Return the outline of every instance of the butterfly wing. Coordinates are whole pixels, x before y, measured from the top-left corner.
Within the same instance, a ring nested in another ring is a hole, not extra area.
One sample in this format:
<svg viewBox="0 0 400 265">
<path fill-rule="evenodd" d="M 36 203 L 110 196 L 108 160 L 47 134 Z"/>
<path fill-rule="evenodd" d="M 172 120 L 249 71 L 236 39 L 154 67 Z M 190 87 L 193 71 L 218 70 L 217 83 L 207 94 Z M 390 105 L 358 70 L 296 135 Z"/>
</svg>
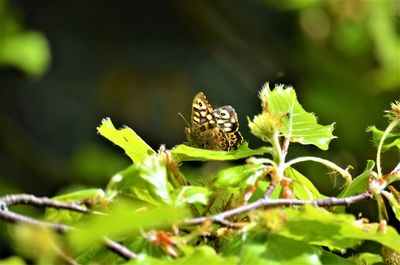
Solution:
<svg viewBox="0 0 400 265">
<path fill-rule="evenodd" d="M 191 126 L 190 128 L 186 128 L 185 132 L 190 145 L 196 147 L 213 150 L 223 150 L 228 151 L 236 148 L 242 143 L 243 138 L 238 130 L 238 119 L 235 110 L 230 106 L 224 106 L 215 110 L 212 107 L 203 93 L 199 92 L 194 98 L 192 103 Z"/>
<path fill-rule="evenodd" d="M 239 125 L 238 118 L 236 112 L 232 106 L 226 105 L 228 106 L 223 106 L 214 110 L 214 115 L 217 121 L 218 126 L 226 133 L 228 141 L 228 145 L 229 149 L 228 150 L 236 149 L 243 141 L 243 137 L 239 131 Z"/>
</svg>

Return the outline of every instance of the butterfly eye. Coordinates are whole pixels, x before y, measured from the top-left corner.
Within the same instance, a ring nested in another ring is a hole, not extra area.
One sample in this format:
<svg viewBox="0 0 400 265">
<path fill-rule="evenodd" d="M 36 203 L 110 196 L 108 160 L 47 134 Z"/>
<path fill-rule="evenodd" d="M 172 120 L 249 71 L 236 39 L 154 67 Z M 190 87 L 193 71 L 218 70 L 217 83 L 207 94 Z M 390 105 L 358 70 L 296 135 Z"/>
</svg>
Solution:
<svg viewBox="0 0 400 265">
<path fill-rule="evenodd" d="M 223 113 L 222 111 L 221 116 L 224 117 L 225 115 L 224 111 Z"/>
</svg>

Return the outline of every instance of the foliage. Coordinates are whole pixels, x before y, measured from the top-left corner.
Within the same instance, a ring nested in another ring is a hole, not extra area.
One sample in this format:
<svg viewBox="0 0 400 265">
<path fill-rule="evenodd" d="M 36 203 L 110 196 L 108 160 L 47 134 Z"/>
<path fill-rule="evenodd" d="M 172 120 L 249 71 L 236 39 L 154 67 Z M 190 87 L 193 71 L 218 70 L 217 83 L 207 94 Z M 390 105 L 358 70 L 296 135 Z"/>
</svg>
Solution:
<svg viewBox="0 0 400 265">
<path fill-rule="evenodd" d="M 66 253 L 82 264 L 257 264 L 358 264 L 364 262 L 370 264 L 389 259 L 369 252 L 357 252 L 358 246 L 366 241 L 373 241 L 385 247 L 391 255 L 400 251 L 400 235 L 393 227 L 386 225 L 386 202 L 388 202 L 396 217 L 400 221 L 400 197 L 398 191 L 390 184 L 400 180 L 400 165 L 387 174 L 382 172 L 380 154 L 390 148 L 398 148 L 399 135 L 392 131 L 399 127 L 400 117 L 397 103 L 392 105 L 388 128 L 383 131 L 369 127 L 378 148 L 376 161 L 368 161 L 364 172 L 353 181 L 347 168 L 342 168 L 330 161 L 319 157 L 301 156 L 288 160 L 286 156 L 292 143 L 315 146 L 323 150 L 328 150 L 330 141 L 334 139 L 333 125 L 319 125 L 314 114 L 305 111 L 298 101 L 294 88 L 281 85 L 271 89 L 267 83 L 260 92 L 262 112 L 248 122 L 252 133 L 265 142 L 265 146 L 253 149 L 246 143 L 236 150 L 228 152 L 198 149 L 181 144 L 168 151 L 164 146 L 156 153 L 130 128 L 116 129 L 110 119 L 105 119 L 98 128 L 99 133 L 123 149 L 134 163 L 113 176 L 104 191 L 99 189 L 89 189 L 56 197 L 57 201 L 74 202 L 86 206 L 93 214 L 72 213 L 66 209 L 46 209 L 45 221 L 68 224 L 74 227 L 65 238 L 43 229 L 37 230 L 24 226 L 15 226 L 15 240 L 20 242 L 20 253 L 41 262 L 53 262 L 61 258 L 61 253 Z M 309 179 L 294 168 L 296 164 L 310 161 L 322 164 L 332 171 L 342 176 L 345 184 L 337 198 L 330 198 L 320 193 Z M 364 194 L 376 198 L 381 219 L 379 223 L 371 223 L 364 218 L 356 219 L 353 215 L 344 213 L 343 203 L 338 203 L 342 198 L 347 205 L 356 201 L 354 195 Z M 191 179 L 181 172 L 181 166 L 188 161 L 211 161 L 224 162 L 225 167 L 210 174 L 197 176 L 208 180 L 204 185 L 190 184 Z M 128 261 L 106 250 L 101 243 L 105 237 L 118 241 L 137 256 Z M 226 162 L 246 158 L 245 164 L 231 165 Z M 355 256 L 348 258 L 346 253 L 352 249 L 357 251 Z M 323 200 L 325 206 L 336 206 L 329 209 L 316 207 Z M 35 240 L 36 236 L 42 238 L 39 245 Z M 268 207 L 279 201 L 281 206 Z"/>
</svg>

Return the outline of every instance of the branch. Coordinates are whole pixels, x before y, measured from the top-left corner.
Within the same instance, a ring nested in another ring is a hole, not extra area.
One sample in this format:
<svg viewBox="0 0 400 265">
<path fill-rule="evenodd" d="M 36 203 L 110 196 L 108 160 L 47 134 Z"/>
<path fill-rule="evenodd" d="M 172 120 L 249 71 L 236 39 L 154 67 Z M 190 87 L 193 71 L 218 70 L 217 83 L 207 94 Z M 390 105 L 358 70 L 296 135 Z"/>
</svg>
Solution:
<svg viewBox="0 0 400 265">
<path fill-rule="evenodd" d="M 207 221 L 210 221 L 218 223 L 222 223 L 222 220 L 237 215 L 251 211 L 260 208 L 270 207 L 277 206 L 282 206 L 303 205 L 308 204 L 316 206 L 324 207 L 338 205 L 343 205 L 347 206 L 358 201 L 368 199 L 374 198 L 370 192 L 365 192 L 360 194 L 344 198 L 337 198 L 333 197 L 326 199 L 308 200 L 286 199 L 278 199 L 272 200 L 268 198 L 262 198 L 252 203 L 226 211 L 217 214 L 212 216 L 195 218 L 186 220 L 184 223 L 188 225 L 194 225 L 201 224 Z"/>
<path fill-rule="evenodd" d="M 269 199 L 271 196 L 273 192 L 276 187 L 276 183 L 275 185 L 274 181 L 271 180 L 271 181 L 268 187 L 263 196 L 264 199 Z"/>
<path fill-rule="evenodd" d="M 53 229 L 58 233 L 59 233 L 63 234 L 72 229 L 71 228 L 71 227 L 67 225 L 36 220 L 36 219 L 19 214 L 16 213 L 11 211 L 5 210 L 0 210 L 0 219 L 2 219 L 12 223 L 21 223 L 30 225 L 35 226 L 45 227 L 48 228 Z"/>
<path fill-rule="evenodd" d="M 0 219 L 2 219 L 12 223 L 20 223 L 38 227 L 44 227 L 54 229 L 58 233 L 64 234 L 75 229 L 74 227 L 63 224 L 42 221 L 7 210 L 7 206 L 18 204 L 25 204 L 37 206 L 43 206 L 80 212 L 87 213 L 91 211 L 75 203 L 65 203 L 50 199 L 45 197 L 41 198 L 35 197 L 34 195 L 22 194 L 17 194 L 15 195 L 11 195 L 0 197 Z M 108 238 L 104 237 L 102 240 L 104 245 L 111 251 L 119 255 L 125 259 L 129 260 L 137 257 L 136 253 L 133 252 L 124 246 Z"/>
<path fill-rule="evenodd" d="M 108 249 L 113 252 L 121 256 L 125 259 L 128 260 L 132 259 L 137 258 L 137 257 L 136 253 L 133 252 L 121 244 L 118 243 L 104 236 L 103 241 Z"/>
<path fill-rule="evenodd" d="M 39 207 L 50 207 L 58 209 L 65 209 L 78 212 L 86 213 L 91 212 L 87 208 L 75 203 L 68 203 L 62 202 L 52 199 L 45 197 L 40 198 L 33 195 L 27 194 L 17 194 L 13 195 L 7 195 L 0 198 L 0 203 L 3 202 L 7 206 L 15 205 L 16 204 L 20 204 L 31 205 Z"/>
</svg>

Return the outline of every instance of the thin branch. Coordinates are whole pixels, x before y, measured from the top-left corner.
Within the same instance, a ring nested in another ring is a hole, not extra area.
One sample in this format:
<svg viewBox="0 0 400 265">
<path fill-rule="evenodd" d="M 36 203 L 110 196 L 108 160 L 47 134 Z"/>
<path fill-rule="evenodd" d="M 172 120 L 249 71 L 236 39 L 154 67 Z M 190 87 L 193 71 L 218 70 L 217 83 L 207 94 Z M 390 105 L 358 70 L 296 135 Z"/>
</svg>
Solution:
<svg viewBox="0 0 400 265">
<path fill-rule="evenodd" d="M 390 132 L 398 125 L 400 121 L 399 119 L 396 119 L 392 121 L 385 130 L 380 140 L 377 150 L 376 164 L 378 176 L 378 178 L 380 178 L 382 177 L 381 158 L 382 149 L 384 144 L 384 142 Z"/>
<path fill-rule="evenodd" d="M 0 218 L 12 223 L 20 223 L 40 227 L 44 227 L 54 229 L 58 233 L 64 234 L 76 228 L 63 224 L 42 221 L 7 210 L 7 206 L 18 204 L 26 204 L 38 206 L 55 207 L 53 208 L 63 209 L 87 213 L 89 210 L 76 204 L 58 202 L 58 201 L 46 198 L 38 198 L 33 195 L 21 194 L 11 195 L 0 197 Z M 108 238 L 104 237 L 102 240 L 104 245 L 111 251 L 119 255 L 125 259 L 129 260 L 137 257 L 136 253 L 133 252 L 124 246 Z"/>
<path fill-rule="evenodd" d="M 271 196 L 273 192 L 276 187 L 276 183 L 274 183 L 271 179 L 271 181 L 268 187 L 263 196 L 264 199 L 269 199 Z"/>
<path fill-rule="evenodd" d="M 368 199 L 374 198 L 370 192 L 365 192 L 360 194 L 349 197 L 343 198 L 337 198 L 333 197 L 326 199 L 308 200 L 286 199 L 278 199 L 272 200 L 267 198 L 263 198 L 256 201 L 252 203 L 223 212 L 217 214 L 212 216 L 195 218 L 186 220 L 184 223 L 188 225 L 195 225 L 210 221 L 219 223 L 223 220 L 230 217 L 241 214 L 260 208 L 279 206 L 303 205 L 308 204 L 323 207 L 338 205 L 343 205 L 347 206 L 358 201 Z"/>
<path fill-rule="evenodd" d="M 0 203 L 3 202 L 7 206 L 15 205 L 16 204 L 20 204 L 31 205 L 39 207 L 50 207 L 58 209 L 65 209 L 78 212 L 86 213 L 91 212 L 87 208 L 75 203 L 68 203 L 62 202 L 52 199 L 45 197 L 37 197 L 33 195 L 27 194 L 16 194 L 12 195 L 7 195 L 0 198 Z"/>
<path fill-rule="evenodd" d="M 63 234 L 72 229 L 71 228 L 71 227 L 67 225 L 57 223 L 53 223 L 44 221 L 40 221 L 33 218 L 22 215 L 11 211 L 5 210 L 0 210 L 0 219 L 2 219 L 12 223 L 19 223 L 31 225 L 36 226 L 45 227 L 53 229 L 57 232 Z"/>
<path fill-rule="evenodd" d="M 103 240 L 103 241 L 108 249 L 113 252 L 119 255 L 125 259 L 128 260 L 132 259 L 137 258 L 137 257 L 136 253 L 133 252 L 121 244 L 118 243 L 108 238 L 104 237 Z"/>
<path fill-rule="evenodd" d="M 348 169 L 343 169 L 335 164 L 328 160 L 317 157 L 309 156 L 302 156 L 304 157 L 299 157 L 286 162 L 283 170 L 294 164 L 302 162 L 312 161 L 320 163 L 340 173 L 345 180 L 345 185 L 348 186 L 351 182 L 351 176 L 347 170 Z"/>
</svg>

